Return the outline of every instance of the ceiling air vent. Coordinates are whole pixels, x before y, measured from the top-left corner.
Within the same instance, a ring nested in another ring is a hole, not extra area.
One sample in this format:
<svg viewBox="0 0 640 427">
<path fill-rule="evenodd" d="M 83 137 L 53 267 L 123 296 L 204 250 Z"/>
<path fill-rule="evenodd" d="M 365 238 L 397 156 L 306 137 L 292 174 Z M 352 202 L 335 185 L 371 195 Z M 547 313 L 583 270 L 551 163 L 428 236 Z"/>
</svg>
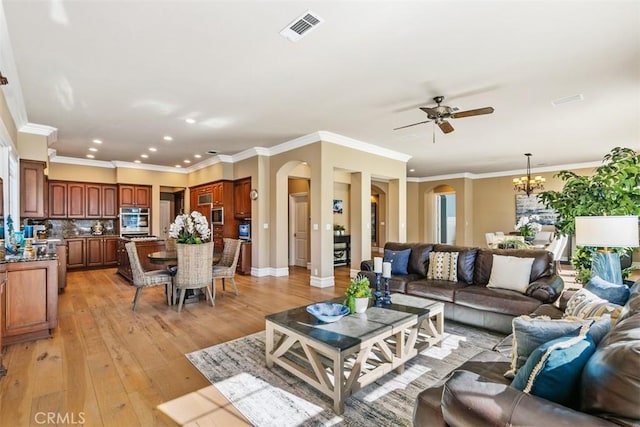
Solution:
<svg viewBox="0 0 640 427">
<path fill-rule="evenodd" d="M 291 41 L 296 42 L 320 24 L 324 22 L 324 20 L 312 11 L 307 11 L 307 12 L 292 22 L 280 32 L 281 35 Z"/>
</svg>

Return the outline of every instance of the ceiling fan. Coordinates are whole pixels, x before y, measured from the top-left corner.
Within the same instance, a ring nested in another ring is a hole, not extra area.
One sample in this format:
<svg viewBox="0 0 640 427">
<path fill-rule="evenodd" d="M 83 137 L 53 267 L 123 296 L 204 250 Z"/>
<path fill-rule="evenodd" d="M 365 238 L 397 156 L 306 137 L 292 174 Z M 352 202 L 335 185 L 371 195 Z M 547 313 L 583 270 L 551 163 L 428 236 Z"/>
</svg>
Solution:
<svg viewBox="0 0 640 427">
<path fill-rule="evenodd" d="M 486 107 L 478 109 L 463 111 L 456 111 L 451 107 L 444 105 L 439 105 L 444 101 L 444 96 L 437 96 L 432 99 L 438 104 L 434 107 L 420 107 L 420 109 L 426 113 L 429 119 L 429 120 L 419 122 L 393 129 L 393 130 L 397 130 L 433 121 L 446 134 L 454 131 L 453 126 L 445 119 L 450 119 L 461 118 L 479 115 L 489 114 L 493 113 L 494 109 L 493 107 Z"/>
</svg>

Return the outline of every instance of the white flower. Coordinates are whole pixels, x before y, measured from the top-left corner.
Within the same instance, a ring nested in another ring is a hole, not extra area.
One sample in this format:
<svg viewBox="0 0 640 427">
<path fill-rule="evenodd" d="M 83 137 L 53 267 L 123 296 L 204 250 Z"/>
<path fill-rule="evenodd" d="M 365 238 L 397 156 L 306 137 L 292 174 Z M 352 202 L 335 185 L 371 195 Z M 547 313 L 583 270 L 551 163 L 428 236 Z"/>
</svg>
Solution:
<svg viewBox="0 0 640 427">
<path fill-rule="evenodd" d="M 184 214 L 178 215 L 170 226 L 169 232 L 169 236 L 177 239 L 179 243 L 187 243 L 196 244 L 208 240 L 210 236 L 210 231 L 207 219 L 200 213 L 194 210 L 190 215 Z"/>
</svg>

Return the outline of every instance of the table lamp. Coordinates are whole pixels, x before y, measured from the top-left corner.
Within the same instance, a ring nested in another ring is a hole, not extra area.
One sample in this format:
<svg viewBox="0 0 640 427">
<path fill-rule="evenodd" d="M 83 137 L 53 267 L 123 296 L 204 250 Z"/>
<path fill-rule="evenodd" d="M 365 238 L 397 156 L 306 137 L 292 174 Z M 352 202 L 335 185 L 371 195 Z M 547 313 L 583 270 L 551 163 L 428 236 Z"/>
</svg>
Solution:
<svg viewBox="0 0 640 427">
<path fill-rule="evenodd" d="M 619 254 L 609 251 L 609 247 L 639 247 L 639 239 L 638 216 L 580 216 L 575 218 L 576 246 L 588 246 L 602 248 L 593 254 L 591 273 L 593 278 L 596 275 L 609 282 L 619 284 L 623 284 Z"/>
</svg>

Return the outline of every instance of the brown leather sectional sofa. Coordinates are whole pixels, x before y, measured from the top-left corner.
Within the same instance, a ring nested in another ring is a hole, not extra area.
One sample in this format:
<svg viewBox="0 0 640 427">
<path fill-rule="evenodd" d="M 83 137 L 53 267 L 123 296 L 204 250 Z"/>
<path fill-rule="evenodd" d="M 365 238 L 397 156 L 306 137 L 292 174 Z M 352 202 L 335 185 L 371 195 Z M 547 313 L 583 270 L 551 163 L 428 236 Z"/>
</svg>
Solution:
<svg viewBox="0 0 640 427">
<path fill-rule="evenodd" d="M 462 365 L 440 383 L 420 393 L 417 399 L 414 414 L 414 426 L 612 426 L 640 426 L 640 279 L 631 289 L 631 295 L 616 323 L 609 333 L 601 340 L 589 362 L 598 369 L 583 370 L 577 409 L 572 409 L 539 397 L 522 392 L 509 386 L 511 380 L 503 376 L 510 366 L 508 357 L 497 351 L 484 351 Z M 540 307 L 547 314 L 552 314 L 556 307 Z"/>
<path fill-rule="evenodd" d="M 564 287 L 563 279 L 556 273 L 552 253 L 538 249 L 489 249 L 438 244 L 418 243 L 400 243 L 388 242 L 384 247 L 395 252 L 411 248 L 406 275 L 392 275 L 389 284 L 391 292 L 399 292 L 444 302 L 446 319 L 498 331 L 508 334 L 512 331 L 512 319 L 520 315 L 533 313 L 541 304 L 554 302 L 560 295 Z M 494 254 L 535 259 L 531 268 L 530 283 L 525 294 L 511 290 L 491 288 L 486 287 L 490 277 Z M 438 252 L 459 252 L 457 271 L 458 281 L 427 280 L 429 253 L 433 251 Z M 368 277 L 373 286 L 375 279 L 372 260 L 361 262 L 361 273 Z"/>
</svg>

